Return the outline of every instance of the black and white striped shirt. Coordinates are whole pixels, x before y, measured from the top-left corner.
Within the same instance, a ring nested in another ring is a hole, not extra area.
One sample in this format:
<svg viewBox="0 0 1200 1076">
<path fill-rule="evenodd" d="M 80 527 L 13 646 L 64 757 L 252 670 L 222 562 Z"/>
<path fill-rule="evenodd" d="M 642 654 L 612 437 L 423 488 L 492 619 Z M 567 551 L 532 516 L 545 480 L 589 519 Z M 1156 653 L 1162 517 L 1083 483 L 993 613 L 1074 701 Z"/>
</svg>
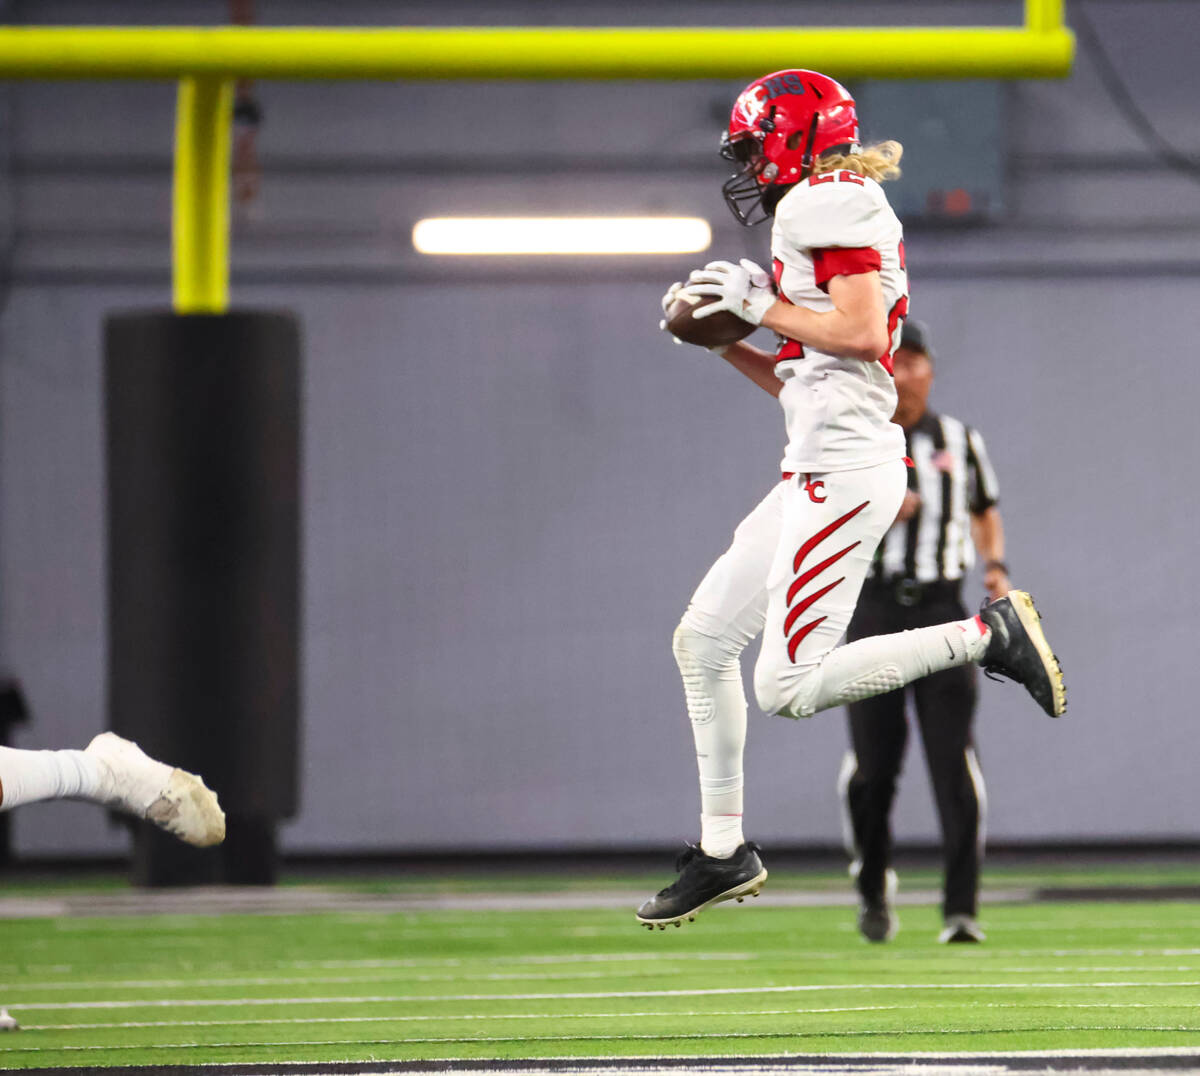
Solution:
<svg viewBox="0 0 1200 1076">
<path fill-rule="evenodd" d="M 869 578 L 877 580 L 907 579 L 925 583 L 941 580 L 960 580 L 976 559 L 969 518 L 998 503 L 998 485 L 980 434 L 955 418 L 927 412 L 913 428 L 905 432 L 908 455 L 915 465 L 908 472 L 909 488 L 920 494 L 920 509 L 908 520 L 894 523 L 881 542 Z"/>
</svg>

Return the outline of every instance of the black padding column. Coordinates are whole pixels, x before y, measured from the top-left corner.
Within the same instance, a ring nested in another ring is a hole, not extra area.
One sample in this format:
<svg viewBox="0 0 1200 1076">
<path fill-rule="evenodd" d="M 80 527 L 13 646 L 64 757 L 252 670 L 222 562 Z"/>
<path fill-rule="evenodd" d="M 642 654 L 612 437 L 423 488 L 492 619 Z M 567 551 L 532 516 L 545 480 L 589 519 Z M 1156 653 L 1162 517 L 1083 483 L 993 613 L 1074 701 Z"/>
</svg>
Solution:
<svg viewBox="0 0 1200 1076">
<path fill-rule="evenodd" d="M 0 747 L 9 746 L 9 731 L 12 726 L 28 721 L 29 713 L 25 698 L 17 680 L 0 675 Z M 0 871 L 12 860 L 10 817 L 10 812 L 2 812 L 0 816 Z"/>
<path fill-rule="evenodd" d="M 179 845 L 143 824 L 135 832 L 134 881 L 162 885 L 215 881 L 271 882 L 275 874 L 274 826 L 297 808 L 300 611 L 299 573 L 300 335 L 296 318 L 288 312 L 243 312 L 220 315 L 178 315 L 164 311 L 111 314 L 105 328 L 109 573 L 109 726 L 156 757 L 199 773 L 219 795 L 230 825 L 226 846 L 201 852 Z"/>
</svg>

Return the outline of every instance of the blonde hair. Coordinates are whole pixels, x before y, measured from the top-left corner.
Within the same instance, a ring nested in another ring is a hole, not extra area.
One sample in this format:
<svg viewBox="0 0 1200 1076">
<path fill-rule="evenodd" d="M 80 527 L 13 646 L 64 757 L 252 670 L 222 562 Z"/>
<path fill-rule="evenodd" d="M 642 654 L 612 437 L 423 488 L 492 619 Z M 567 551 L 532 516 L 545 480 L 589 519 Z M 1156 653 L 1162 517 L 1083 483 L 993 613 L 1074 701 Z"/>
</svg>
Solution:
<svg viewBox="0 0 1200 1076">
<path fill-rule="evenodd" d="M 859 154 L 837 153 L 825 153 L 814 162 L 812 174 L 816 175 L 839 170 L 848 170 L 880 182 L 900 178 L 899 162 L 903 154 L 903 147 L 899 142 L 890 140 L 865 146 Z"/>
</svg>

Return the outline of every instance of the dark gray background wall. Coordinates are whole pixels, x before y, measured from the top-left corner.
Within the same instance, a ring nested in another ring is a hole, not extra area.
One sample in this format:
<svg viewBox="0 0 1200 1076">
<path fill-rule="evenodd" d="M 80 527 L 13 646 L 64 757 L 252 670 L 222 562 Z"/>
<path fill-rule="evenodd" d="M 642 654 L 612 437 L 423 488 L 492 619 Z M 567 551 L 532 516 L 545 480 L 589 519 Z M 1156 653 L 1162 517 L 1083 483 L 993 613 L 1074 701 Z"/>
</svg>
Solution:
<svg viewBox="0 0 1200 1076">
<path fill-rule="evenodd" d="M 714 255 L 763 255 L 764 234 L 742 232 L 720 203 L 716 133 L 739 84 L 263 84 L 263 194 L 235 228 L 236 301 L 299 310 L 306 332 L 304 809 L 284 835 L 291 850 L 660 845 L 695 834 L 693 751 L 668 642 L 689 593 L 742 516 L 773 483 L 783 435 L 776 403 L 705 354 L 673 346 L 656 330 L 658 295 L 691 267 L 689 259 L 506 265 L 431 262 L 411 251 L 410 224 L 431 212 L 693 212 L 714 222 Z M 1009 212 L 997 226 L 909 234 L 914 313 L 934 326 L 940 358 L 937 404 L 983 429 L 1001 477 L 1014 580 L 1034 590 L 1069 678 L 1070 716 L 1049 723 L 1015 687 L 985 684 L 978 724 L 996 839 L 1194 838 L 1200 810 L 1193 684 L 1196 430 L 1200 185 L 1154 160 L 1110 103 L 1085 53 L 1071 79 L 1008 88 Z M 13 246 L 6 254 L 0 334 L 0 655 L 24 682 L 37 715 L 21 746 L 79 745 L 103 727 L 105 640 L 100 328 L 106 310 L 166 303 L 173 90 L 166 84 L 38 84 L 4 86 Z M 260 4 L 267 22 L 1001 22 L 1017 18 L 1016 3 L 663 3 L 629 12 L 622 3 L 279 3 Z M 754 715 L 748 760 L 748 831 L 764 841 L 829 843 L 840 837 L 833 783 L 846 736 L 838 712 L 800 724 Z M 1091 0 L 1086 7 L 1140 103 L 1186 152 L 1200 152 L 1194 43 L 1200 36 L 1200 5 L 1168 0 Z M 224 3 L 49 2 L 9 4 L 9 16 L 27 22 L 217 22 Z M 21 812 L 16 831 L 24 853 L 81 853 L 122 847 L 98 813 L 66 804 Z M 919 755 L 912 755 L 897 818 L 898 837 L 923 840 L 937 833 Z"/>
</svg>

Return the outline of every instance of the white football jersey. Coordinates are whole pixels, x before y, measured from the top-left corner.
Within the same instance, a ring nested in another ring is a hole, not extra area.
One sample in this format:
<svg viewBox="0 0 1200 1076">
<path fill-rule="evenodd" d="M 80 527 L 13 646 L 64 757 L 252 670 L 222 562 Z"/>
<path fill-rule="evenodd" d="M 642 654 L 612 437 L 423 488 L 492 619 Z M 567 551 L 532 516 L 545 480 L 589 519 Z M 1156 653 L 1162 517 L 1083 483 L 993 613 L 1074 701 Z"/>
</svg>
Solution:
<svg viewBox="0 0 1200 1076">
<path fill-rule="evenodd" d="M 891 355 L 898 343 L 908 302 L 902 227 L 879 184 L 848 170 L 814 176 L 793 186 L 776 208 L 772 236 L 773 271 L 782 300 L 821 312 L 834 309 L 826 289 L 832 276 L 874 270 L 879 271 L 891 335 L 888 351 L 875 362 L 832 356 L 785 337 L 780 340 L 775 373 L 784 383 L 779 398 L 784 409 L 788 442 L 781 469 L 794 472 L 822 472 L 857 469 L 905 457 L 904 431 L 891 421 L 897 398 L 891 372 Z"/>
</svg>

